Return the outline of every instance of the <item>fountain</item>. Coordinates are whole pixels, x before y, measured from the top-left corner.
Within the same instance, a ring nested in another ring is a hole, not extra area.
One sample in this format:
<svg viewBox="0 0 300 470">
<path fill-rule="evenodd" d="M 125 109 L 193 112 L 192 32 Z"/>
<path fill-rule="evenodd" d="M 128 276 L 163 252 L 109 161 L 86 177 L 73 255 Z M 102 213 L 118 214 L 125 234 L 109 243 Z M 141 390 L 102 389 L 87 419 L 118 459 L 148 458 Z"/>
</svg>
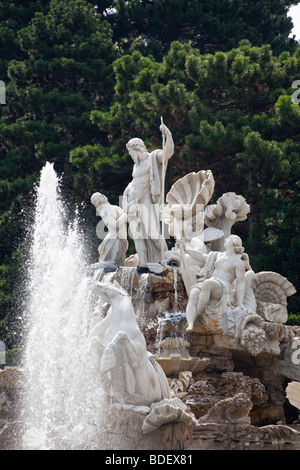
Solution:
<svg viewBox="0 0 300 470">
<path fill-rule="evenodd" d="M 93 322 L 93 295 L 89 287 L 92 278 L 85 276 L 86 264 L 82 239 L 76 218 L 70 225 L 66 226 L 67 215 L 60 196 L 59 180 L 51 164 L 46 164 L 41 173 L 40 183 L 37 193 L 29 273 L 28 333 L 24 358 L 24 406 L 23 418 L 27 427 L 24 437 L 24 448 L 39 446 L 49 448 L 56 444 L 57 437 L 55 433 L 69 432 L 65 424 L 80 421 L 89 421 L 89 410 L 82 404 L 89 401 L 85 395 L 90 393 L 92 378 L 87 376 L 86 370 L 87 338 Z M 41 436 L 46 436 L 44 443 Z M 88 416 L 79 416 L 83 413 Z"/>
<path fill-rule="evenodd" d="M 98 248 L 99 260 L 90 265 L 77 215 L 70 218 L 62 201 L 59 178 L 49 162 L 42 170 L 37 192 L 28 276 L 28 307 L 26 313 L 26 344 L 22 369 L 6 368 L 0 371 L 0 424 L 6 422 L 0 433 L 3 438 L 0 448 L 63 450 L 150 450 L 249 449 L 300 448 L 300 429 L 285 424 L 284 405 L 286 397 L 282 388 L 284 380 L 293 380 L 287 391 L 292 402 L 299 404 L 295 396 L 299 391 L 300 371 L 296 347 L 299 343 L 300 329 L 287 325 L 287 298 L 296 291 L 291 283 L 280 274 L 268 271 L 255 273 L 243 248 L 241 239 L 230 232 L 234 224 L 246 218 L 250 209 L 244 198 L 233 193 L 225 193 L 215 204 L 209 205 L 216 184 L 210 170 L 202 170 L 179 179 L 164 197 L 164 179 L 168 160 L 173 156 L 174 146 L 170 130 L 162 122 L 163 148 L 149 153 L 140 139 L 131 139 L 127 146 L 134 162 L 132 181 L 124 191 L 122 207 L 112 206 L 101 192 L 91 195 L 91 202 L 107 229 Z M 126 258 L 127 242 L 127 223 L 136 248 L 136 254 Z M 175 245 L 168 250 L 164 236 L 164 224 L 175 239 Z M 20 400 L 15 390 L 21 382 Z M 15 414 L 7 414 L 14 408 Z"/>
<path fill-rule="evenodd" d="M 136 292 L 137 312 L 133 309 L 129 295 L 116 281 L 112 284 L 113 273 L 101 259 L 99 263 L 87 267 L 82 239 L 76 219 L 66 227 L 67 216 L 59 192 L 59 180 L 51 164 L 47 164 L 42 171 L 37 196 L 29 277 L 28 335 L 24 360 L 24 386 L 23 417 L 25 428 L 22 445 L 26 449 L 86 449 L 105 448 L 105 436 L 102 431 L 105 425 L 107 400 L 109 396 L 119 403 L 148 410 L 153 403 L 160 402 L 160 414 L 165 405 L 161 400 L 170 398 L 168 383 L 158 363 L 147 354 L 145 340 L 137 325 L 137 319 L 143 321 L 144 298 L 147 285 L 147 272 L 140 276 Z M 132 294 L 132 268 L 124 268 L 120 278 Z M 125 322 L 120 333 L 120 306 L 124 303 Z M 142 391 L 149 381 L 150 387 L 155 382 L 157 387 L 149 395 Z M 104 312 L 107 303 L 111 304 L 110 313 Z M 182 403 L 179 416 L 185 416 Z M 123 355 L 128 356 L 128 361 L 124 365 Z M 142 361 L 137 366 L 135 357 Z M 105 256 L 105 249 L 98 253 Z M 107 324 L 108 316 L 113 319 Z M 120 368 L 114 361 L 120 362 Z M 116 301 L 117 309 L 113 306 Z"/>
</svg>

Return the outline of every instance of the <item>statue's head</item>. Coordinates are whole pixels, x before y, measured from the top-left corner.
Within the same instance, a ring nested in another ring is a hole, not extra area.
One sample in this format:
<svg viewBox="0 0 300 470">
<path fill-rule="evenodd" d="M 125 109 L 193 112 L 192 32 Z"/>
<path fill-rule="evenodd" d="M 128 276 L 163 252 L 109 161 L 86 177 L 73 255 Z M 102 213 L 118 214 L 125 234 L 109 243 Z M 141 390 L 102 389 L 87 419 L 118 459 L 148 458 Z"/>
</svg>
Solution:
<svg viewBox="0 0 300 470">
<path fill-rule="evenodd" d="M 230 235 L 227 239 L 226 237 L 224 244 L 225 248 L 230 245 L 233 246 L 234 250 L 236 254 L 241 254 L 244 252 L 244 248 L 242 245 L 242 241 L 240 237 L 236 235 Z"/>
<path fill-rule="evenodd" d="M 91 202 L 96 208 L 103 204 L 107 203 L 108 201 L 107 197 L 102 194 L 98 192 L 95 192 L 91 197 Z"/>
<path fill-rule="evenodd" d="M 126 145 L 126 147 L 134 162 L 134 163 L 138 163 L 145 158 L 148 152 L 146 147 L 142 139 L 138 138 L 131 138 Z"/>
<path fill-rule="evenodd" d="M 128 295 L 127 291 L 118 284 L 117 281 L 112 282 L 114 283 L 108 282 L 97 282 L 97 286 L 102 297 L 108 302 L 113 297 L 121 295 L 124 296 L 128 296 Z"/>
</svg>

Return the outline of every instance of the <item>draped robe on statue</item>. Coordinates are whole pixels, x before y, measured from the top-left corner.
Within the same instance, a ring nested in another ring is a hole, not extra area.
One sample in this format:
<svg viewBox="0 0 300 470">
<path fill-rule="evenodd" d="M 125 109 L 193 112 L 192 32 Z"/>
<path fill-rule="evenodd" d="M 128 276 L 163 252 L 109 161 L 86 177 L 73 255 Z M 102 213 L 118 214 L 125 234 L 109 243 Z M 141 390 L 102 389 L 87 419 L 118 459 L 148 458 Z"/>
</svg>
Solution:
<svg viewBox="0 0 300 470">
<path fill-rule="evenodd" d="M 162 182 L 165 177 L 167 163 L 166 161 L 164 174 L 162 174 L 162 164 L 158 162 L 157 158 L 161 150 L 155 150 L 139 163 L 133 166 L 132 180 L 126 188 L 123 194 L 122 207 L 127 211 L 130 234 L 134 241 L 137 253 L 139 257 L 139 265 L 145 266 L 149 263 L 160 262 L 162 258 L 162 254 L 168 249 L 165 240 L 162 240 L 160 222 L 162 194 Z"/>
</svg>

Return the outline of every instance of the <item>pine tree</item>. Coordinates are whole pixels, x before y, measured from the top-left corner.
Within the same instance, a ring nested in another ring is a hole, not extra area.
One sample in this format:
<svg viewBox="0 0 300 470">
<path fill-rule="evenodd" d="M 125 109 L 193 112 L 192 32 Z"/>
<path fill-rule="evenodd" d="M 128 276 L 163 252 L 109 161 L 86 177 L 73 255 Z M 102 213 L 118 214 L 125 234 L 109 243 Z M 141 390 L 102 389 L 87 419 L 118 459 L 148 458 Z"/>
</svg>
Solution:
<svg viewBox="0 0 300 470">
<path fill-rule="evenodd" d="M 0 63 L 0 79 L 6 82 L 7 80 L 7 67 L 9 62 L 13 59 L 20 60 L 25 57 L 21 49 L 18 38 L 18 31 L 22 28 L 26 27 L 36 12 L 47 12 L 49 7 L 49 0 L 29 1 L 25 2 L 22 0 L 3 0 L 0 4 L 0 48 L 1 52 Z"/>
<path fill-rule="evenodd" d="M 121 47 L 128 51 L 130 47 L 137 48 L 143 52 L 152 54 L 157 58 L 161 58 L 170 48 L 172 41 L 189 42 L 203 53 L 221 51 L 228 51 L 237 45 L 243 39 L 248 39 L 254 45 L 270 44 L 276 54 L 285 50 L 294 50 L 297 43 L 289 37 L 292 27 L 292 22 L 287 13 L 290 6 L 300 2 L 287 0 L 215 0 L 210 2 L 203 0 L 133 0 L 129 2 L 124 0 L 116 0 L 115 4 L 116 14 L 111 16 L 114 27 L 115 38 L 119 43 Z"/>
<path fill-rule="evenodd" d="M 137 52 L 119 58 L 114 64 L 116 79 L 114 104 L 108 112 L 96 110 L 92 112 L 92 118 L 102 132 L 111 137 L 107 145 L 103 144 L 99 152 L 87 147 L 76 150 L 75 162 L 81 175 L 80 184 L 84 187 L 93 187 L 96 177 L 88 168 L 98 168 L 97 180 L 100 184 L 99 190 L 112 196 L 111 176 L 106 180 L 107 173 L 124 175 L 116 186 L 115 202 L 130 179 L 132 163 L 126 151 L 126 142 L 132 137 L 143 137 L 149 150 L 160 147 L 159 119 L 161 115 L 172 132 L 175 144 L 175 154 L 169 162 L 167 175 L 166 190 L 179 178 L 190 172 L 205 169 L 212 170 L 216 183 L 213 203 L 225 192 L 233 191 L 244 196 L 251 206 L 251 212 L 247 222 L 239 224 L 235 229 L 241 235 L 249 253 L 255 270 L 271 269 L 291 278 L 297 288 L 299 281 L 290 271 L 299 242 L 299 237 L 285 228 L 300 224 L 299 214 L 292 212 L 292 207 L 298 202 L 297 189 L 299 178 L 298 156 L 300 151 L 299 132 L 299 106 L 292 103 L 290 87 L 296 76 L 300 76 L 300 55 L 298 51 L 292 55 L 286 51 L 278 56 L 273 54 L 270 46 L 254 47 L 247 41 L 242 41 L 239 47 L 229 51 L 202 55 L 194 47 L 174 42 L 162 62 L 158 62 Z M 281 243 L 290 246 L 283 257 Z M 299 297 L 294 302 L 294 308 L 298 305 Z M 279 263 L 278 252 L 282 257 Z M 277 262 L 277 269 L 272 260 Z"/>
<path fill-rule="evenodd" d="M 72 148 L 102 139 L 98 129 L 90 120 L 90 112 L 94 109 L 108 107 L 114 84 L 112 64 L 115 57 L 110 26 L 100 13 L 98 14 L 93 5 L 83 0 L 52 0 L 49 4 L 49 12 L 37 11 L 29 24 L 22 24 L 22 28 L 18 31 L 19 44 L 15 43 L 18 53 L 10 55 L 13 59 L 8 64 L 7 74 L 6 105 L 1 108 L 2 114 L 0 122 L 0 172 L 1 176 L 0 189 L 0 264 L 4 266 L 0 274 L 7 276 L 6 266 L 16 264 L 23 234 L 20 222 L 21 206 L 26 204 L 26 198 L 46 161 L 55 162 L 56 171 L 64 174 L 64 179 L 72 192 L 72 169 L 68 154 Z M 3 296 L 2 315 L 5 315 L 9 306 L 7 296 Z M 6 292 L 12 287 L 10 282 L 8 287 L 2 291 Z M 10 243 L 6 241 L 10 232 Z"/>
<path fill-rule="evenodd" d="M 94 140 L 96 129 L 89 120 L 89 113 L 93 108 L 108 106 L 109 96 L 113 89 L 112 69 L 111 65 L 114 55 L 109 26 L 95 12 L 93 7 L 80 0 L 70 0 L 66 2 L 57 0 L 50 3 L 49 14 L 37 13 L 29 26 L 19 31 L 21 49 L 27 57 L 22 61 L 10 61 L 8 72 L 10 81 L 7 87 L 7 103 L 2 130 L 5 135 L 5 146 L 2 150 L 8 156 L 11 148 L 13 177 L 22 177 L 26 164 L 26 173 L 37 170 L 45 160 L 56 161 L 59 170 L 64 170 L 67 176 L 70 172 L 69 153 L 71 148 Z"/>
</svg>

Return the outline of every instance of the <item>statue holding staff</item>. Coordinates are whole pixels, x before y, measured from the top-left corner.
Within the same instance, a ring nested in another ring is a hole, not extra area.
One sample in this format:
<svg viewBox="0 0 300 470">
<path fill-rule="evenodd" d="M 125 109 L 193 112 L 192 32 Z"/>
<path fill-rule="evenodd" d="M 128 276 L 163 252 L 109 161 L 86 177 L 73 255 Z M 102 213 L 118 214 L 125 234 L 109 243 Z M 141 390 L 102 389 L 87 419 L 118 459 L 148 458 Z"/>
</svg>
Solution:
<svg viewBox="0 0 300 470">
<path fill-rule="evenodd" d="M 174 152 L 174 144 L 171 133 L 165 124 L 161 123 L 160 128 L 163 138 L 163 149 L 158 149 L 149 153 L 143 141 L 138 138 L 134 138 L 129 141 L 126 146 L 133 160 L 134 164 L 132 175 L 132 180 L 128 185 L 123 193 L 122 206 L 127 215 L 128 219 L 130 234 L 134 241 L 136 250 L 139 257 L 139 265 L 147 267 L 147 263 L 158 263 L 161 261 L 163 252 L 167 250 L 167 245 L 162 235 L 160 226 L 163 201 L 164 183 L 168 160 L 171 158 Z"/>
</svg>

